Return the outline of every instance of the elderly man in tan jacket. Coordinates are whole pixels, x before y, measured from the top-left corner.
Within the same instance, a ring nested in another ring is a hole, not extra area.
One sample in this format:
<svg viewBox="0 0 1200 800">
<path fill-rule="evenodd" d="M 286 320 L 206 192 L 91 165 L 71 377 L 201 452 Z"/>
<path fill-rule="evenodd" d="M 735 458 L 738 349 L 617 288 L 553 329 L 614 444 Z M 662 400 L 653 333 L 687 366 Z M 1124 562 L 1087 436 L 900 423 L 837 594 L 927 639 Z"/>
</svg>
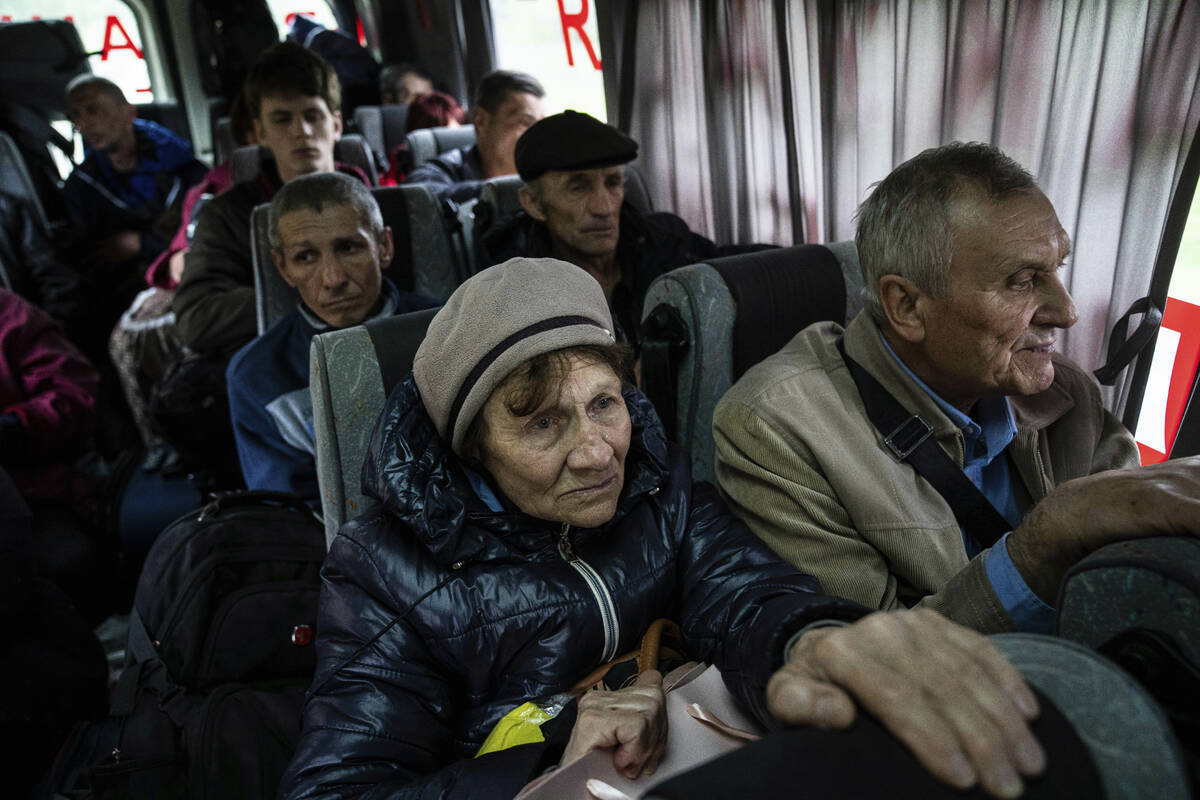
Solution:
<svg viewBox="0 0 1200 800">
<path fill-rule="evenodd" d="M 925 605 L 982 632 L 1049 630 L 1057 588 L 1066 569 L 1081 557 L 1110 541 L 1150 535 L 1200 533 L 1200 460 L 1192 458 L 1140 469 L 1133 438 L 1105 408 L 1092 378 L 1053 350 L 1057 331 L 1075 324 L 1076 310 L 1058 275 L 1071 246 L 1050 203 L 1025 170 L 990 145 L 954 143 L 916 155 L 879 183 L 860 210 L 856 239 L 867 288 L 867 309 L 844 330 L 830 322 L 810 326 L 777 353 L 750 370 L 723 398 L 714 415 L 718 482 L 735 509 L 782 557 L 819 577 L 825 590 L 879 609 Z M 936 490 L 913 455 L 926 438 L 922 458 L 940 460 L 950 489 Z M 890 404 L 898 415 L 888 424 L 866 410 Z"/>
</svg>

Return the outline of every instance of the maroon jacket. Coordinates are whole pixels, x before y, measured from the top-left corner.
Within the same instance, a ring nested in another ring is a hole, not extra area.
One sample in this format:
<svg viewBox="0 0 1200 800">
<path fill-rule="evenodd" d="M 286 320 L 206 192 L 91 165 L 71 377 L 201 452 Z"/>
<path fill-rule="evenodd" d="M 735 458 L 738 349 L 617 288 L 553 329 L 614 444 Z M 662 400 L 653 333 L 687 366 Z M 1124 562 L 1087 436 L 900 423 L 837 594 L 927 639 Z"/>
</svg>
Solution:
<svg viewBox="0 0 1200 800">
<path fill-rule="evenodd" d="M 69 464 L 82 450 L 94 421 L 99 375 L 51 317 L 16 294 L 0 288 L 0 461 L 24 494 L 48 498 L 77 495 L 69 483 Z"/>
</svg>

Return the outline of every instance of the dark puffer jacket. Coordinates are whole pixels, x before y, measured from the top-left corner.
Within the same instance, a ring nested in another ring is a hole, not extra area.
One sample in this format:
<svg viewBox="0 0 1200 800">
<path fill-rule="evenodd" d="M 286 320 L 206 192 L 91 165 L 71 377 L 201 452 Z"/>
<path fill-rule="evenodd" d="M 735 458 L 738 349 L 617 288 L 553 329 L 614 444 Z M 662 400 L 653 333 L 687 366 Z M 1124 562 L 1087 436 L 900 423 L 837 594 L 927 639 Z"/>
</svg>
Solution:
<svg viewBox="0 0 1200 800">
<path fill-rule="evenodd" d="M 729 513 L 710 485 L 692 485 L 685 455 L 668 446 L 649 402 L 635 390 L 624 395 L 633 420 L 633 439 L 625 466 L 626 482 L 613 520 L 597 529 L 567 529 L 515 511 L 492 512 L 477 498 L 457 460 L 437 435 L 410 377 L 391 396 L 364 465 L 364 485 L 383 505 L 344 527 L 333 543 L 323 571 L 317 673 L 307 702 L 300 744 L 280 790 L 283 797 L 508 798 L 561 755 L 561 743 L 539 743 L 472 758 L 496 721 L 523 701 L 562 691 L 612 655 L 634 649 L 648 624 L 660 616 L 679 620 L 691 655 L 718 664 L 731 691 L 763 722 L 770 724 L 763 694 L 768 677 L 780 666 L 787 638 L 807 622 L 826 618 L 853 619 L 863 613 L 857 606 L 820 595 L 817 581 L 784 564 Z M 575 554 L 598 573 L 606 590 L 595 595 L 579 571 L 560 552 L 561 537 L 568 538 Z M 615 628 L 607 633 L 599 596 L 615 610 Z"/>
</svg>

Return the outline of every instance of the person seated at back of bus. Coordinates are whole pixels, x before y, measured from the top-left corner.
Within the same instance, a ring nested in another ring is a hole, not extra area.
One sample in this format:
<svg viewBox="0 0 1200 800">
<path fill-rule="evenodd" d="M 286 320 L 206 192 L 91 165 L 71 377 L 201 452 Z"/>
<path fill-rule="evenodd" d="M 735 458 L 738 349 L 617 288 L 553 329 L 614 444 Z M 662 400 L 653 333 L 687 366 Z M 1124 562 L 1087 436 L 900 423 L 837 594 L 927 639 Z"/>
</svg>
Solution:
<svg viewBox="0 0 1200 800">
<path fill-rule="evenodd" d="M 544 89 L 536 79 L 525 73 L 497 70 L 482 78 L 471 112 L 476 134 L 476 144 L 449 150 L 418 166 L 407 175 L 405 183 L 429 185 L 438 197 L 461 202 L 477 197 L 486 179 L 517 173 L 513 150 L 519 137 L 532 125 L 544 116 Z"/>
<path fill-rule="evenodd" d="M 282 185 L 299 176 L 315 172 L 345 171 L 367 180 L 357 168 L 334 164 L 333 148 L 341 133 L 340 90 L 336 74 L 319 56 L 292 42 L 282 42 L 264 53 L 251 70 L 243 91 L 256 141 L 273 156 L 254 179 L 240 183 L 208 202 L 198 213 L 191 249 L 185 256 L 184 268 L 172 305 L 180 338 L 191 351 L 208 354 L 231 352 L 253 338 L 257 332 L 250 226 L 250 217 L 255 206 L 269 201 Z"/>
<path fill-rule="evenodd" d="M 859 209 L 856 242 L 865 280 L 867 309 L 843 329 L 827 321 L 806 328 L 779 352 L 749 370 L 722 399 L 715 411 L 716 473 L 721 489 L 749 526 L 784 558 L 817 576 L 825 590 L 875 608 L 929 607 L 982 632 L 1050 630 L 1057 588 L 1065 571 L 1083 556 L 1112 541 L 1153 535 L 1200 534 L 1200 458 L 1140 468 L 1134 439 L 1106 409 L 1093 378 L 1053 349 L 1059 331 L 1075 324 L 1077 312 L 1058 274 L 1071 246 L 1051 204 L 1028 172 L 991 145 L 954 143 L 920 153 L 882 180 Z M 865 390 L 873 405 L 886 392 L 930 427 L 933 442 L 949 456 L 948 475 L 964 475 L 998 516 L 985 528 L 980 513 L 957 516 L 940 493 L 889 450 L 864 408 L 863 393 L 839 347 L 883 388 Z"/>
<path fill-rule="evenodd" d="M 407 105 L 417 96 L 430 93 L 436 89 L 432 76 L 425 70 L 418 66 L 409 63 L 388 64 L 381 69 L 379 78 L 381 101 L 385 105 Z"/>
<path fill-rule="evenodd" d="M 405 121 L 405 132 L 436 127 L 459 127 L 467 122 L 466 112 L 450 94 L 435 91 L 415 96 L 408 105 Z M 389 166 L 387 173 L 380 181 L 381 185 L 396 185 L 403 182 L 411 161 L 407 147 L 407 142 L 403 141 L 394 146 L 388 156 Z"/>
<path fill-rule="evenodd" d="M 644 215 L 625 202 L 622 165 L 636 159 L 638 144 L 622 132 L 588 115 L 569 110 L 540 120 L 518 139 L 514 160 L 524 184 L 520 191 L 521 212 L 477 236 L 480 266 L 499 263 L 517 255 L 536 257 L 551 256 L 580 266 L 599 281 L 610 303 L 619 337 L 637 347 L 642 301 L 651 281 L 668 270 L 716 256 L 727 251 L 690 229 L 679 217 L 665 213 Z"/>
<path fill-rule="evenodd" d="M 338 173 L 318 173 L 293 179 L 272 199 L 269 223 L 272 258 L 284 280 L 301 295 L 297 309 L 239 351 L 230 362 L 226 375 L 231 414 L 238 453 L 247 488 L 292 492 L 319 506 L 312 407 L 309 391 L 309 342 L 316 333 L 358 325 L 370 319 L 436 306 L 437 301 L 398 289 L 381 274 L 393 258 L 392 236 L 370 191 L 357 179 Z"/>
<path fill-rule="evenodd" d="M 67 114 L 85 143 L 85 158 L 70 174 L 62 190 L 70 221 L 81 241 L 100 259 L 108 264 L 135 261 L 144 267 L 162 251 L 178 223 L 179 207 L 187 190 L 202 179 L 208 168 L 194 157 L 191 144 L 154 122 L 138 119 L 136 107 L 128 102 L 120 88 L 112 81 L 89 73 L 74 78 L 66 88 Z"/>
</svg>

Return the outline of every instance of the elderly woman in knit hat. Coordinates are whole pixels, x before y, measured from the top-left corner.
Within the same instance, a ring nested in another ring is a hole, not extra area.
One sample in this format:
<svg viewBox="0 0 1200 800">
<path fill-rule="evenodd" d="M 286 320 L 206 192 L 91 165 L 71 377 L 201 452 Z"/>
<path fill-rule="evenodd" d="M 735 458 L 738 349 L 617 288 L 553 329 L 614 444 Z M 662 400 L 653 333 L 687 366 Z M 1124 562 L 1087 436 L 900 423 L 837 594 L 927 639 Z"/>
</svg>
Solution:
<svg viewBox="0 0 1200 800">
<path fill-rule="evenodd" d="M 660 676 L 651 670 L 625 690 L 589 692 L 578 701 L 546 709 L 539 733 L 512 747 L 482 746 L 499 721 L 528 701 L 562 693 L 598 666 L 633 648 L 656 618 L 677 619 L 688 656 L 716 664 L 739 703 L 764 725 L 807 723 L 829 728 L 850 725 L 857 702 L 880 717 L 940 779 L 962 787 L 977 782 L 1002 797 L 1021 791 L 1019 775 L 1039 772 L 1044 758 L 1026 723 L 1038 706 L 1015 670 L 982 638 L 930 612 L 871 613 L 821 592 L 817 581 L 782 562 L 730 514 L 711 486 L 692 483 L 686 455 L 667 443 L 651 404 L 627 382 L 629 350 L 615 342 L 604 291 L 584 270 L 553 259 L 514 259 L 477 274 L 459 288 L 432 322 L 414 360 L 413 375 L 395 389 L 377 426 L 363 472 L 364 487 L 381 505 L 341 529 L 323 569 L 317 672 L 307 703 L 299 748 L 283 782 L 283 796 L 510 797 L 544 771 L 600 747 L 611 750 L 615 769 L 630 777 L 654 772 L 667 738 Z"/>
</svg>

